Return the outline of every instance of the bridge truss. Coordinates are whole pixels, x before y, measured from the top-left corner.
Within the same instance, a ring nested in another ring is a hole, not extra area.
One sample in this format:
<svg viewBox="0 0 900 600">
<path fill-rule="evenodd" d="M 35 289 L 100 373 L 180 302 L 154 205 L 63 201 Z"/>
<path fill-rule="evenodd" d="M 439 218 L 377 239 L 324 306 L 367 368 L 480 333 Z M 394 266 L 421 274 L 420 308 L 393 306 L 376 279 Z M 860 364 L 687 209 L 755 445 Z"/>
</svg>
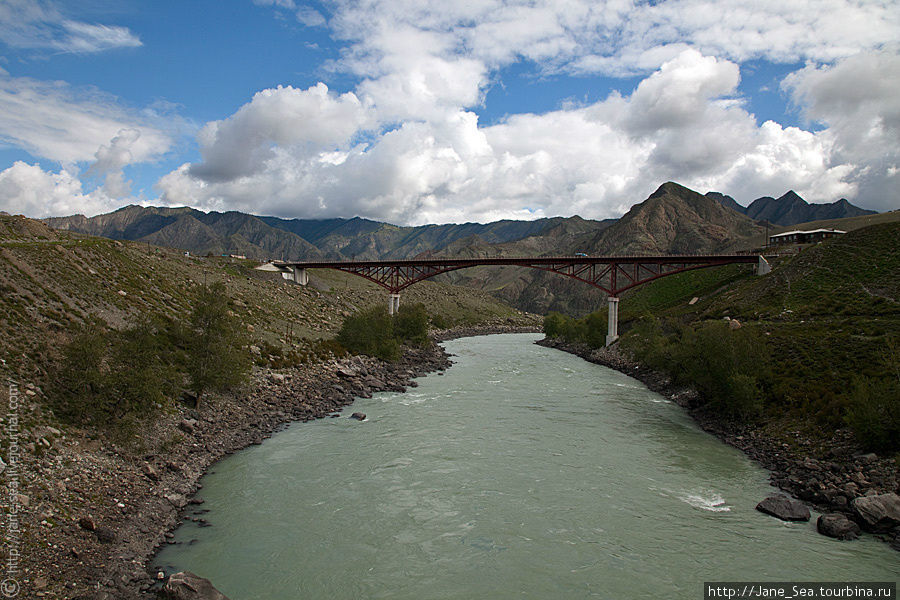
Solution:
<svg viewBox="0 0 900 600">
<path fill-rule="evenodd" d="M 478 266 L 522 266 L 560 274 L 602 289 L 608 296 L 610 305 L 608 343 L 617 339 L 618 296 L 627 290 L 662 277 L 696 269 L 732 264 L 756 264 L 759 275 L 768 272 L 770 266 L 761 255 L 739 255 L 608 256 L 598 257 L 582 256 L 548 257 L 444 259 L 438 258 L 399 260 L 359 261 L 309 261 L 293 262 L 275 261 L 258 268 L 262 270 L 281 272 L 284 278 L 306 285 L 308 278 L 306 269 L 332 269 L 346 272 L 368 279 L 390 292 L 389 311 L 393 314 L 399 307 L 399 295 L 402 290 L 416 283 L 443 273 Z"/>
</svg>

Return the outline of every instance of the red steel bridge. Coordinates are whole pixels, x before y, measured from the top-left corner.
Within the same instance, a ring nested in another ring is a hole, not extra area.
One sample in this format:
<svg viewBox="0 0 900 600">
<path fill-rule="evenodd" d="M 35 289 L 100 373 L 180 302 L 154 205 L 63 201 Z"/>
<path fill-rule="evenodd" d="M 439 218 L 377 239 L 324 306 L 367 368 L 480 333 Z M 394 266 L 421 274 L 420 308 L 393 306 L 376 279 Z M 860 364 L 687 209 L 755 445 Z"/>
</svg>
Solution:
<svg viewBox="0 0 900 600">
<path fill-rule="evenodd" d="M 303 285 L 308 283 L 307 269 L 332 269 L 354 274 L 367 279 L 385 288 L 390 293 L 389 311 L 392 315 L 399 307 L 400 292 L 411 285 L 442 273 L 478 266 L 522 266 L 552 272 L 578 280 L 603 290 L 609 297 L 609 326 L 607 340 L 607 346 L 617 339 L 618 296 L 627 290 L 662 277 L 686 271 L 729 264 L 756 264 L 758 275 L 769 272 L 769 265 L 761 255 L 739 255 L 604 256 L 595 257 L 582 255 L 554 257 L 486 258 L 467 258 L 463 259 L 437 258 L 398 260 L 271 262 L 261 266 L 260 270 L 281 272 L 284 278 Z"/>
</svg>

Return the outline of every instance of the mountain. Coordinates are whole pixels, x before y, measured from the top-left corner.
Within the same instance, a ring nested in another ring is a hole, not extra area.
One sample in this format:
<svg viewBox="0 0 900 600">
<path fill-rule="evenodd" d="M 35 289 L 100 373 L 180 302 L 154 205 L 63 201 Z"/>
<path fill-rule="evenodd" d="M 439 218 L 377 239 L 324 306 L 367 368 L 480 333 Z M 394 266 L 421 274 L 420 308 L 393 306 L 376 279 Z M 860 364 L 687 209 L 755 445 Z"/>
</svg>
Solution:
<svg viewBox="0 0 900 600">
<path fill-rule="evenodd" d="M 619 220 L 609 223 L 602 230 L 577 228 L 577 223 L 570 224 L 574 231 L 550 230 L 545 234 L 502 245 L 468 245 L 464 251 L 491 255 L 510 256 L 533 254 L 573 254 L 579 252 L 593 255 L 707 253 L 727 252 L 745 245 L 751 236 L 762 234 L 765 230 L 747 217 L 726 208 L 716 199 L 704 196 L 679 184 L 668 182 L 661 186 L 643 202 L 635 205 Z M 606 296 L 602 291 L 558 274 L 522 269 L 479 268 L 462 271 L 452 277 L 452 281 L 490 291 L 502 299 L 524 310 L 542 313 L 556 311 L 572 314 L 587 314 L 604 305 Z M 550 236 L 554 231 L 559 234 L 556 240 Z M 458 254 L 463 255 L 463 249 L 458 249 Z"/>
<path fill-rule="evenodd" d="M 49 218 L 44 220 L 52 228 L 114 239 L 138 241 L 191 251 L 196 254 L 237 254 L 260 260 L 273 258 L 294 260 L 320 258 L 322 255 L 317 248 L 299 236 L 283 229 L 272 227 L 258 217 L 233 211 L 224 213 L 214 212 L 207 213 L 191 208 L 173 208 L 143 207 L 131 205 L 110 213 L 89 218 L 82 215 Z"/>
<path fill-rule="evenodd" d="M 749 218 L 726 208 L 721 202 L 673 182 L 667 182 L 662 185 L 643 202 L 635 205 L 616 223 L 596 236 L 589 246 L 588 254 L 655 254 L 714 253 L 724 251 L 744 239 L 763 230 Z"/>
<path fill-rule="evenodd" d="M 312 220 L 254 216 L 238 212 L 208 213 L 189 208 L 140 207 L 132 205 L 108 214 L 88 218 L 81 215 L 45 219 L 52 228 L 115 239 L 131 240 L 184 249 L 199 254 L 242 254 L 251 258 L 296 260 L 321 258 L 340 259 L 401 259 L 433 254 L 465 245 L 465 240 L 476 239 L 482 244 L 501 244 L 547 234 L 553 239 L 585 232 L 597 232 L 608 226 L 611 221 L 594 221 L 573 217 L 557 217 L 526 221 L 504 220 L 486 224 L 472 223 L 403 227 L 360 218 Z M 549 251 L 559 245 L 553 241 L 545 250 Z"/>
<path fill-rule="evenodd" d="M 404 227 L 360 218 L 307 220 L 260 217 L 234 212 L 204 212 L 189 208 L 161 208 L 129 206 L 109 214 L 90 218 L 80 216 L 46 219 L 52 227 L 112 238 L 135 240 L 187 249 L 197 253 L 244 254 L 253 258 L 318 259 L 399 259 L 426 256 L 466 257 L 489 256 L 570 255 L 583 252 L 590 255 L 709 253 L 727 252 L 753 247 L 752 238 L 762 238 L 766 229 L 730 205 L 740 206 L 729 196 L 713 192 L 703 195 L 673 182 L 666 182 L 644 201 L 633 206 L 623 218 L 596 221 L 573 217 L 546 218 L 533 221 L 506 221 Z M 438 279 L 487 291 L 521 309 L 542 313 L 551 310 L 580 315 L 594 311 L 606 301 L 602 291 L 554 273 L 513 267 L 477 267 L 441 275 Z M 784 196 L 784 203 L 775 205 L 802 207 L 805 203 Z"/>
<path fill-rule="evenodd" d="M 810 204 L 793 191 L 789 191 L 777 199 L 769 196 L 758 198 L 746 207 L 741 206 L 732 198 L 718 192 L 710 192 L 705 195 L 715 200 L 727 207 L 746 215 L 755 221 L 767 221 L 773 225 L 788 226 L 811 221 L 852 217 L 877 214 L 875 211 L 860 208 L 843 199 L 827 204 Z"/>
</svg>

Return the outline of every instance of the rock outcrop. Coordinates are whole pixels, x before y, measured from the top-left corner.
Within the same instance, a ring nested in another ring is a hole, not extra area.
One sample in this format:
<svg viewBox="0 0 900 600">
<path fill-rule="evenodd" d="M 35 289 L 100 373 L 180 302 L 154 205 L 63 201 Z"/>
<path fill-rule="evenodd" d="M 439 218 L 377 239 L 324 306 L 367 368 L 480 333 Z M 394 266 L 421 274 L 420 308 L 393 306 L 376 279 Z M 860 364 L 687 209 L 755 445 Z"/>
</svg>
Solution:
<svg viewBox="0 0 900 600">
<path fill-rule="evenodd" d="M 900 497 L 894 492 L 885 494 L 859 497 L 854 499 L 851 505 L 862 527 L 867 530 L 880 533 L 887 532 L 900 525 Z"/>
<path fill-rule="evenodd" d="M 168 600 L 229 600 L 226 596 L 217 590 L 208 579 L 203 578 L 191 572 L 186 571 L 173 574 L 159 594 L 160 598 Z"/>
<path fill-rule="evenodd" d="M 784 496 L 772 496 L 765 499 L 756 506 L 756 509 L 763 513 L 771 515 L 786 521 L 808 521 L 810 518 L 810 511 L 803 503 Z"/>
<path fill-rule="evenodd" d="M 845 515 L 841 513 L 832 513 L 819 516 L 817 522 L 817 529 L 820 534 L 830 537 L 842 540 L 852 540 L 857 539 L 860 533 L 860 527 Z"/>
</svg>

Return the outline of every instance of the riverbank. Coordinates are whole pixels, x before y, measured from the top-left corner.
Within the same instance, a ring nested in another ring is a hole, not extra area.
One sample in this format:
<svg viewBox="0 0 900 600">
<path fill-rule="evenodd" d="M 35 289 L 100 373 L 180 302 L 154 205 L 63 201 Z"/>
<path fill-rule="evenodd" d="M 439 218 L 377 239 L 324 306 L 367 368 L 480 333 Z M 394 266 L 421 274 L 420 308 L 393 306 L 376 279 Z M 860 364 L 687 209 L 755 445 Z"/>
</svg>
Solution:
<svg viewBox="0 0 900 600">
<path fill-rule="evenodd" d="M 134 434 L 130 441 L 109 440 L 88 431 L 47 427 L 33 433 L 36 440 L 46 440 L 49 449 L 42 459 L 29 467 L 31 494 L 18 497 L 24 514 L 25 543 L 21 551 L 22 576 L 18 582 L 35 597 L 125 600 L 153 597 L 156 571 L 152 558 L 159 547 L 172 541 L 173 531 L 184 518 L 198 519 L 197 513 L 199 480 L 216 461 L 243 448 L 257 444 L 291 422 L 335 417 L 358 397 L 369 397 L 378 391 L 401 391 L 417 385 L 414 378 L 450 367 L 449 356 L 436 343 L 426 348 L 407 348 L 402 358 L 393 364 L 362 355 L 283 370 L 255 369 L 250 384 L 234 394 L 208 397 L 197 410 L 180 403 L 150 427 Z M 500 323 L 438 331 L 432 337 L 440 341 L 476 335 L 538 331 L 540 327 Z"/>
<path fill-rule="evenodd" d="M 900 475 L 895 460 L 860 451 L 848 430 L 839 430 L 824 444 L 807 439 L 800 431 L 782 431 L 777 437 L 762 425 L 724 421 L 716 415 L 704 410 L 695 390 L 675 385 L 668 376 L 648 369 L 619 350 L 618 346 L 596 349 L 583 344 L 574 344 L 558 339 L 545 338 L 537 344 L 574 354 L 590 362 L 611 368 L 639 380 L 649 388 L 682 406 L 703 429 L 744 453 L 769 471 L 772 484 L 791 495 L 805 502 L 821 513 L 841 513 L 852 519 L 861 520 L 852 506 L 853 500 L 860 497 L 900 492 Z M 900 551 L 900 526 L 889 530 L 877 532 L 878 537 L 890 543 L 892 548 Z"/>
<path fill-rule="evenodd" d="M 238 394 L 207 399 L 198 410 L 181 405 L 140 434 L 135 446 L 125 446 L 81 432 L 52 430 L 45 437 L 56 450 L 53 462 L 37 465 L 38 477 L 50 484 L 42 494 L 20 499 L 31 518 L 25 524 L 26 544 L 22 551 L 22 588 L 37 597 L 126 600 L 153 596 L 152 558 L 157 548 L 171 540 L 172 532 L 187 509 L 203 502 L 196 494 L 201 476 L 218 460 L 249 445 L 258 444 L 289 422 L 335 417 L 358 397 L 368 397 L 378 391 L 401 391 L 417 385 L 414 378 L 450 367 L 449 358 L 437 344 L 424 348 L 410 348 L 395 364 L 360 356 L 286 370 L 255 369 L 251 383 Z"/>
</svg>

